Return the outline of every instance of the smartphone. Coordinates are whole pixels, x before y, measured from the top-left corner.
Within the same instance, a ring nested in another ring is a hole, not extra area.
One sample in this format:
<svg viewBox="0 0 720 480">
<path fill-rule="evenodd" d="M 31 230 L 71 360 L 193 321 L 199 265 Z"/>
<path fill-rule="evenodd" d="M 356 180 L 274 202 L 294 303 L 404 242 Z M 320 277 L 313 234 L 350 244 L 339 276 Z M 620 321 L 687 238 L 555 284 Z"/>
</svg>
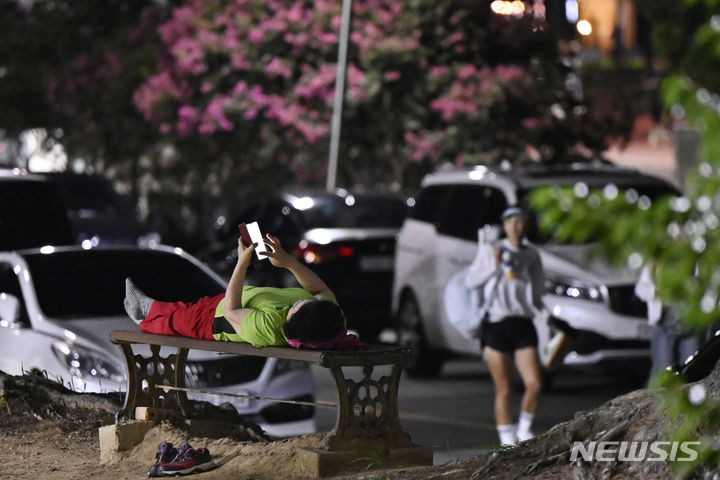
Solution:
<svg viewBox="0 0 720 480">
<path fill-rule="evenodd" d="M 258 224 L 257 222 L 246 223 L 242 222 L 238 227 L 243 245 L 247 247 L 254 243 L 257 244 L 255 251 L 257 258 L 261 260 L 268 257 L 262 253 L 268 250 Z"/>
</svg>

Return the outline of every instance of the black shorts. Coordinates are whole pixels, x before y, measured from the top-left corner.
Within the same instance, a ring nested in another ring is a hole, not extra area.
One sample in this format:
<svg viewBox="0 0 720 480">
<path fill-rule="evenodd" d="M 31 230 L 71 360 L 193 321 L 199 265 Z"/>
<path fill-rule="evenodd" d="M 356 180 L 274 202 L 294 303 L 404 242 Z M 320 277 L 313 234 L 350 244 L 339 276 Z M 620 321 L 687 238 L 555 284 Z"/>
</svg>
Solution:
<svg viewBox="0 0 720 480">
<path fill-rule="evenodd" d="M 532 319 L 524 317 L 512 316 L 504 319 L 498 322 L 487 322 L 482 326 L 481 341 L 480 345 L 490 347 L 501 352 L 508 353 L 521 349 L 530 347 L 537 348 L 538 340 L 537 333 L 534 325 Z"/>
</svg>

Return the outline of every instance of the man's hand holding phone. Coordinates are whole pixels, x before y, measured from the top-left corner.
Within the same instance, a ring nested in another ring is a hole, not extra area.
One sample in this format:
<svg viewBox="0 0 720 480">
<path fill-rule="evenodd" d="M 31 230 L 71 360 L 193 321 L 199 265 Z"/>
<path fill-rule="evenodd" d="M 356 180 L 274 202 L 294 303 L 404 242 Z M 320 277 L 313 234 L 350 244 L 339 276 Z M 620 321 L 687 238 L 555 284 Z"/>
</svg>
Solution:
<svg viewBox="0 0 720 480">
<path fill-rule="evenodd" d="M 240 232 L 239 249 L 241 244 L 246 247 L 249 247 L 255 243 L 254 249 L 257 259 L 261 260 L 268 257 L 262 253 L 268 251 L 266 244 L 257 222 L 252 222 L 250 223 L 241 223 L 238 227 Z M 238 249 L 238 253 L 240 256 L 240 252 Z"/>
</svg>

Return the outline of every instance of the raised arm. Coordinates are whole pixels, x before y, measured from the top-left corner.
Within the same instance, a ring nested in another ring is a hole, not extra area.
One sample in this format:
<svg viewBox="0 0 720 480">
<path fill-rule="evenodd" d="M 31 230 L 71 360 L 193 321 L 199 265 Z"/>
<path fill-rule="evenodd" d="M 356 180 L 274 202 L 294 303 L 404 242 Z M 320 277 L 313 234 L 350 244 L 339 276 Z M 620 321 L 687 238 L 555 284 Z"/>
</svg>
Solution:
<svg viewBox="0 0 720 480">
<path fill-rule="evenodd" d="M 271 247 L 272 251 L 265 252 L 274 266 L 287 269 L 294 275 L 300 286 L 316 297 L 336 300 L 335 295 L 319 276 L 303 264 L 296 258 L 284 250 L 279 240 L 275 236 L 266 235 L 267 245 Z"/>
<path fill-rule="evenodd" d="M 239 239 L 237 251 L 238 253 L 238 260 L 227 287 L 223 308 L 223 315 L 231 324 L 239 335 L 242 321 L 249 309 L 242 308 L 242 292 L 248 266 L 249 266 L 255 251 L 255 244 L 248 247 L 244 246 L 241 239 Z"/>
</svg>

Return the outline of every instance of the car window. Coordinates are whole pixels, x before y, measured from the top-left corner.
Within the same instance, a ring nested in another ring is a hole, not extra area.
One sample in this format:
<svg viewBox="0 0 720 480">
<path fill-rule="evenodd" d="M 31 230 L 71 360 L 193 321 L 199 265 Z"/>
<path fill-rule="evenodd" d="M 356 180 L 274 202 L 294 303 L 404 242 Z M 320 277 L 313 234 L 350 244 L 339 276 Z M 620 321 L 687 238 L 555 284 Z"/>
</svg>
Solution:
<svg viewBox="0 0 720 480">
<path fill-rule="evenodd" d="M 47 245 L 68 245 L 74 243 L 72 230 L 62 202 L 55 186 L 47 182 L 5 180 L 0 182 L 0 250 L 9 250 L 39 247 Z"/>
<path fill-rule="evenodd" d="M 442 216 L 437 225 L 437 229 L 439 233 L 466 240 L 477 241 L 478 229 L 485 225 L 496 225 L 500 223 L 500 216 L 508 205 L 506 198 L 503 192 L 498 189 L 488 186 L 474 185 L 454 185 L 449 200 L 443 211 Z"/>
<path fill-rule="evenodd" d="M 101 177 L 82 175 L 61 174 L 56 176 L 49 176 L 58 188 L 67 208 L 71 211 L 81 214 L 85 212 L 92 212 L 105 215 L 135 215 L 131 206 L 123 200 L 121 196 L 115 192 L 109 182 Z"/>
<path fill-rule="evenodd" d="M 311 197 L 312 203 L 308 201 L 307 205 L 296 209 L 297 216 L 305 229 L 316 228 L 399 228 L 404 220 L 407 210 L 407 206 L 402 197 L 393 195 L 355 195 L 349 194 L 343 198 L 333 195 Z"/>
<path fill-rule="evenodd" d="M 46 315 L 56 318 L 66 318 L 125 315 L 123 304 L 125 289 L 125 277 L 131 277 L 138 287 L 148 295 L 158 300 L 190 302 L 202 296 L 213 296 L 223 292 L 224 287 L 195 265 L 182 257 L 170 253 L 138 250 L 118 251 L 98 251 L 60 252 L 45 255 L 41 254 L 25 255 L 28 264 L 40 307 Z"/>
<path fill-rule="evenodd" d="M 409 212 L 409 217 L 421 221 L 437 224 L 439 220 L 444 214 L 444 208 L 452 189 L 450 185 L 437 185 L 435 186 L 429 186 L 422 190 L 414 207 Z"/>
</svg>

